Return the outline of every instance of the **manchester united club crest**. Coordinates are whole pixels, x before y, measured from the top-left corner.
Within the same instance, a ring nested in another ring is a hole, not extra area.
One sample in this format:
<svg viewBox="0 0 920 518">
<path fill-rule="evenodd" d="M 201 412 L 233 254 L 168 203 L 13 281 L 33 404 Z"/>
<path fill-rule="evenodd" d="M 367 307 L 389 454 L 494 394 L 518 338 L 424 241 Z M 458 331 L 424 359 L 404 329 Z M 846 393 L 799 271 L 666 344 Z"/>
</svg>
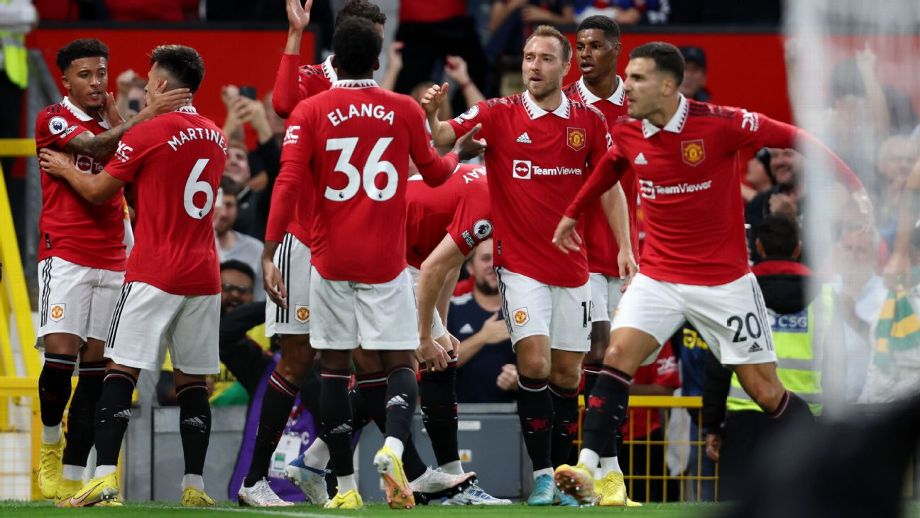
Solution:
<svg viewBox="0 0 920 518">
<path fill-rule="evenodd" d="M 309 320 L 310 314 L 310 309 L 306 306 L 302 306 L 298 305 L 295 309 L 295 316 L 299 323 L 305 323 Z"/>
<path fill-rule="evenodd" d="M 586 133 L 584 128 L 567 127 L 567 144 L 572 150 L 579 151 L 585 147 L 586 141 Z"/>
<path fill-rule="evenodd" d="M 50 317 L 52 321 L 57 322 L 61 320 L 64 316 L 65 308 L 65 304 L 61 303 L 57 304 L 53 304 L 50 309 Z"/>
<path fill-rule="evenodd" d="M 522 326 L 526 324 L 529 320 L 528 308 L 524 307 L 514 310 L 513 315 L 513 319 L 514 323 L 518 326 Z"/>
<path fill-rule="evenodd" d="M 705 158 L 705 152 L 704 143 L 702 139 L 686 141 L 681 143 L 681 151 L 683 162 L 691 166 L 698 166 Z"/>
</svg>

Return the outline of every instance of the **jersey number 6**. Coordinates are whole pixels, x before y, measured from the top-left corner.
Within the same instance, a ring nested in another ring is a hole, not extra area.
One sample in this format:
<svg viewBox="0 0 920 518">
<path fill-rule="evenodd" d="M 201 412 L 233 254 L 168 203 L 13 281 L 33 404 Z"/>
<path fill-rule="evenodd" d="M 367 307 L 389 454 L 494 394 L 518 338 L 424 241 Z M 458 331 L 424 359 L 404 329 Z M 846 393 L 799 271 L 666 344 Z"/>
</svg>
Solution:
<svg viewBox="0 0 920 518">
<path fill-rule="evenodd" d="M 210 212 L 213 206 L 214 198 L 214 193 L 210 185 L 205 181 L 199 179 L 210 159 L 198 159 L 191 171 L 185 185 L 184 194 L 184 208 L 188 215 L 195 219 L 202 219 Z M 195 206 L 194 199 L 195 194 L 200 192 L 205 194 L 205 202 L 203 206 Z"/>
<path fill-rule="evenodd" d="M 351 164 L 351 159 L 359 139 L 355 137 L 330 139 L 326 143 L 326 151 L 341 151 L 333 171 L 346 175 L 348 183 L 341 189 L 337 189 L 327 186 L 324 194 L 326 199 L 333 201 L 347 201 L 354 197 L 362 186 L 364 191 L 371 200 L 378 201 L 385 201 L 390 199 L 395 195 L 398 185 L 398 174 L 394 165 L 390 161 L 381 160 L 382 155 L 394 138 L 390 137 L 379 138 L 373 147 L 361 172 Z M 381 188 L 377 188 L 376 179 L 381 174 L 386 174 L 386 184 Z"/>
</svg>

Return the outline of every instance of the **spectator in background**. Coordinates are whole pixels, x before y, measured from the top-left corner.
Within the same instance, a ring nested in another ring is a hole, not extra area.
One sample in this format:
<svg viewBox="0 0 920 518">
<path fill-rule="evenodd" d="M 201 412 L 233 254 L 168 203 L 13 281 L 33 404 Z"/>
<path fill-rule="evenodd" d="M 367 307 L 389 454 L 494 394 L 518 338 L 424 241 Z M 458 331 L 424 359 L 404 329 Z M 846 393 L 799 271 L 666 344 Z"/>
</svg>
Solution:
<svg viewBox="0 0 920 518">
<path fill-rule="evenodd" d="M 280 169 L 280 147 L 277 140 L 275 130 L 269 120 L 265 103 L 258 100 L 244 97 L 239 94 L 239 88 L 234 85 L 227 85 L 222 88 L 222 99 L 228 111 L 223 130 L 230 140 L 230 146 L 225 174 L 243 187 L 238 196 L 239 213 L 233 229 L 258 239 L 263 240 L 271 194 L 275 179 Z M 243 131 L 247 124 L 256 132 L 258 147 L 250 154 L 242 143 Z"/>
<path fill-rule="evenodd" d="M 448 56 L 460 56 L 468 65 L 471 82 L 485 89 L 487 77 L 487 63 L 478 35 L 474 19 L 467 14 L 467 0 L 443 0 L 436 2 L 429 0 L 401 0 L 400 5 L 400 19 L 395 39 L 402 43 L 401 54 L 403 66 L 396 80 L 395 92 L 408 94 L 415 86 L 424 81 L 433 80 L 439 82 Z M 452 102 L 456 113 L 465 103 L 458 97 Z"/>
<path fill-rule="evenodd" d="M 642 23 L 660 24 L 667 22 L 667 3 L 659 0 L 575 0 L 575 15 L 578 23 L 591 16 L 600 15 L 613 19 L 620 25 L 636 25 Z"/>
<path fill-rule="evenodd" d="M 143 108 L 145 101 L 145 96 L 146 80 L 131 69 L 127 69 L 117 76 L 118 95 L 116 101 L 116 107 L 123 118 L 127 119 L 139 112 Z"/>
<path fill-rule="evenodd" d="M 755 262 L 761 259 L 753 241 L 764 219 L 770 214 L 781 212 L 800 223 L 803 219 L 805 200 L 804 184 L 800 180 L 802 173 L 803 162 L 802 155 L 792 149 L 765 148 L 769 155 L 769 166 L 764 168 L 772 183 L 771 187 L 756 194 L 745 206 L 745 222 L 751 227 L 748 235 L 750 258 Z M 767 160 L 762 149 L 755 159 L 762 164 Z M 756 174 L 757 165 L 755 163 L 749 170 L 754 169 Z"/>
<path fill-rule="evenodd" d="M 686 64 L 684 70 L 683 80 L 679 88 L 681 93 L 686 97 L 701 102 L 710 102 L 711 97 L 710 93 L 706 87 L 707 71 L 707 62 L 706 55 L 702 48 L 690 46 L 679 47 Z"/>
<path fill-rule="evenodd" d="M 629 408 L 627 422 L 621 427 L 618 442 L 619 463 L 625 474 L 633 476 L 632 482 L 627 482 L 627 493 L 637 502 L 664 502 L 664 487 L 666 483 L 662 478 L 665 474 L 665 436 L 661 418 L 661 409 Z M 681 386 L 680 375 L 677 359 L 673 352 L 670 342 L 666 342 L 653 363 L 640 367 L 636 372 L 629 389 L 629 395 L 647 395 L 670 396 Z M 676 489 L 668 486 L 668 494 L 676 495 Z M 602 460 L 601 475 L 608 469 Z"/>
<path fill-rule="evenodd" d="M 752 270 L 764 295 L 777 358 L 777 374 L 784 385 L 804 399 L 816 416 L 821 413 L 824 392 L 839 393 L 826 383 L 832 379 L 829 358 L 842 356 L 825 353 L 827 347 L 839 345 L 833 323 L 837 321 L 832 291 L 828 286 L 811 294 L 809 286 L 813 279 L 811 270 L 797 261 L 802 249 L 797 222 L 781 214 L 771 214 L 765 220 L 756 237 L 756 247 L 764 260 L 754 265 Z M 711 356 L 706 369 L 703 412 L 708 458 L 720 463 L 720 498 L 737 499 L 743 489 L 754 482 L 751 476 L 757 453 L 777 430 L 778 422 L 771 418 L 744 392 L 737 377 Z M 822 378 L 822 371 L 828 374 Z"/>
<path fill-rule="evenodd" d="M 233 230 L 238 215 L 238 196 L 242 187 L 228 176 L 224 176 L 221 181 L 220 192 L 222 199 L 220 204 L 215 204 L 214 225 L 219 260 L 223 263 L 230 260 L 237 260 L 249 266 L 255 273 L 257 279 L 262 279 L 261 257 L 263 246 L 262 242 L 252 237 Z M 253 297 L 255 301 L 265 301 L 265 290 L 260 286 L 254 290 Z"/>
<path fill-rule="evenodd" d="M 514 63 L 512 69 L 518 68 L 519 58 L 525 39 L 536 26 L 544 24 L 557 25 L 572 25 L 576 24 L 574 0 L 494 0 L 488 27 L 491 35 L 486 47 L 486 53 L 491 63 L 500 63 L 502 56 L 509 56 L 508 61 Z"/>
<path fill-rule="evenodd" d="M 517 388 L 518 379 L 514 353 L 511 344 L 507 325 L 503 318 L 497 277 L 493 268 L 493 241 L 489 239 L 477 246 L 467 264 L 466 268 L 473 282 L 472 292 L 452 299 L 448 313 L 447 326 L 449 332 L 460 340 L 456 389 L 459 403 L 509 402 L 514 401 L 514 392 Z"/>
<path fill-rule="evenodd" d="M 221 314 L 221 328 L 225 316 L 239 307 L 253 302 L 253 297 L 255 277 L 252 268 L 238 260 L 222 261 L 220 266 L 221 288 L 220 310 Z M 210 404 L 245 404 L 249 401 L 242 387 L 233 387 L 237 379 L 224 363 L 223 349 L 221 349 L 220 373 L 216 376 L 207 376 Z M 162 406 L 173 406 L 178 404 L 173 379 L 173 368 L 167 352 L 167 357 L 161 370 L 157 388 L 157 401 Z M 261 375 L 261 371 L 254 377 L 256 382 Z M 251 384 L 252 380 L 246 382 Z"/>
<path fill-rule="evenodd" d="M 897 227 L 901 196 L 905 189 L 910 172 L 918 157 L 918 144 L 906 135 L 895 135 L 886 139 L 882 144 L 879 150 L 876 170 L 878 175 L 877 188 L 873 202 L 876 209 L 876 223 L 882 238 L 888 246 L 892 247 Z"/>
</svg>

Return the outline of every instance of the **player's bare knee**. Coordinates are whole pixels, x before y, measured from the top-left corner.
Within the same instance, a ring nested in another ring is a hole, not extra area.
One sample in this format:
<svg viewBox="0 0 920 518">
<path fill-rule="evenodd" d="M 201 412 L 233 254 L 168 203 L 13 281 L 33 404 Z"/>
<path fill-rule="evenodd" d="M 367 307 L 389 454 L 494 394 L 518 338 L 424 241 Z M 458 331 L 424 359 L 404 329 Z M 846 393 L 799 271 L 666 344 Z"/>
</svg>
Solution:
<svg viewBox="0 0 920 518">
<path fill-rule="evenodd" d="M 581 375 L 581 370 L 577 368 L 557 368 L 554 364 L 550 370 L 549 381 L 555 385 L 565 388 L 577 388 L 580 381 Z"/>
<path fill-rule="evenodd" d="M 519 374 L 526 377 L 536 379 L 547 379 L 550 375 L 550 359 L 542 355 L 534 354 L 524 355 L 526 354 L 519 354 L 517 360 L 517 366 Z"/>
</svg>

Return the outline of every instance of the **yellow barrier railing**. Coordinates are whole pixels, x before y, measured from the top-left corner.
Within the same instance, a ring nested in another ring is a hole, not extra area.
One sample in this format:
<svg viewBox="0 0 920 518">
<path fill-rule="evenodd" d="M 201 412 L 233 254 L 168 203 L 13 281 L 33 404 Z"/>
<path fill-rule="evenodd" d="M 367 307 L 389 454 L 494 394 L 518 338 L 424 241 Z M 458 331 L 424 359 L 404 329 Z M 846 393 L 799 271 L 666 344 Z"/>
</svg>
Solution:
<svg viewBox="0 0 920 518">
<path fill-rule="evenodd" d="M 17 374 L 13 354 L 10 315 L 14 317 L 25 368 L 27 376 L 38 376 L 41 363 L 33 346 L 35 337 L 27 289 L 6 186 L 0 169 L 0 262 L 3 268 L 0 280 L 0 375 L 13 376 Z M 35 156 L 35 144 L 33 139 L 0 139 L 0 156 Z M 4 417 L 0 409 L 0 418 Z"/>
<path fill-rule="evenodd" d="M 718 500 L 718 464 L 710 475 L 703 472 L 702 466 L 706 460 L 703 435 L 692 436 L 689 429 L 678 437 L 668 436 L 671 414 L 668 410 L 688 409 L 691 419 L 696 419 L 697 430 L 702 430 L 701 417 L 698 411 L 702 406 L 702 398 L 693 396 L 631 396 L 629 400 L 629 418 L 627 424 L 628 433 L 618 452 L 618 459 L 627 483 L 627 493 L 633 500 L 645 503 L 653 501 L 700 501 L 701 495 Z M 680 451 L 686 450 L 686 454 L 693 457 L 677 459 L 696 466 L 695 472 L 686 471 L 672 475 L 667 464 L 667 451 L 670 446 L 678 446 Z M 639 437 L 629 437 L 637 431 L 637 418 L 642 424 L 641 429 L 651 432 Z M 581 447 L 583 419 L 580 421 L 576 445 Z M 584 412 L 584 401 L 580 399 L 580 411 Z M 661 419 L 655 419 L 654 415 L 659 415 Z M 688 463 L 692 458 L 696 463 Z"/>
<path fill-rule="evenodd" d="M 9 497 L 22 498 L 34 498 L 40 494 L 37 484 L 37 477 L 42 425 L 40 415 L 37 377 L 19 377 L 1 376 L 0 381 L 0 405 L 6 413 L 6 419 L 0 423 L 0 454 L 5 460 L 5 468 L 0 476 L 4 494 Z M 22 455 L 24 451 L 29 453 L 29 459 L 23 463 Z"/>
</svg>

